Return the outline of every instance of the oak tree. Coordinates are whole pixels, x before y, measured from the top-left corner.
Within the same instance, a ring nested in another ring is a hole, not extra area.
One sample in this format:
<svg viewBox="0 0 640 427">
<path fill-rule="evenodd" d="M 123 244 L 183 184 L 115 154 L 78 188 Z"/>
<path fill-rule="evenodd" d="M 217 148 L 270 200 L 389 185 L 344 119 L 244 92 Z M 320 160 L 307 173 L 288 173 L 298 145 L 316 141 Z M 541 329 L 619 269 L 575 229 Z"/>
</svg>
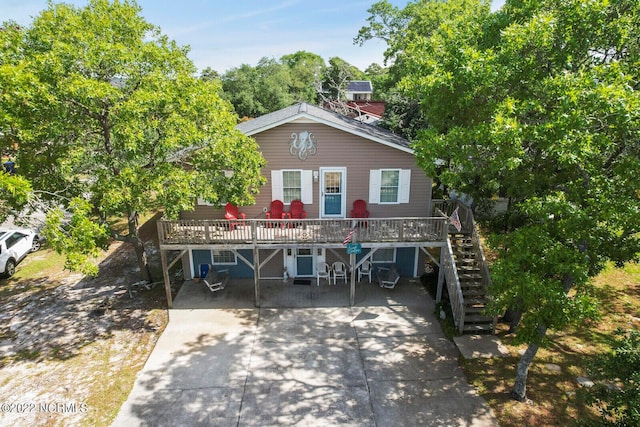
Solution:
<svg viewBox="0 0 640 427">
<path fill-rule="evenodd" d="M 364 37 L 380 34 L 388 38 L 391 54 L 399 58 L 404 71 L 398 86 L 403 92 L 418 95 L 429 127 L 419 132 L 414 143 L 418 161 L 428 175 L 436 177 L 448 188 L 471 195 L 478 204 L 495 196 L 508 197 L 510 222 L 489 239 L 498 256 L 491 270 L 494 313 L 515 305 L 523 314 L 516 339 L 529 345 L 518 365 L 512 397 L 525 400 L 528 369 L 539 347 L 548 343 L 547 330 L 562 330 L 571 325 L 586 325 L 585 319 L 594 318 L 597 310 L 590 289 L 590 280 L 609 262 L 622 263 L 637 259 L 640 250 L 640 40 L 637 35 L 640 24 L 640 4 L 634 0 L 589 1 L 575 0 L 508 0 L 502 9 L 492 14 L 487 3 L 476 0 L 415 1 L 401 11 L 379 2 Z M 387 22 L 397 26 L 386 28 Z"/>
<path fill-rule="evenodd" d="M 139 215 L 162 208 L 167 217 L 176 217 L 180 211 L 193 209 L 196 196 L 219 205 L 228 200 L 240 204 L 252 202 L 254 193 L 263 182 L 260 169 L 264 162 L 255 142 L 234 129 L 238 119 L 228 102 L 220 98 L 221 88 L 217 79 L 198 79 L 186 47 L 179 46 L 142 18 L 140 7 L 133 1 L 91 0 L 85 8 L 51 3 L 25 29 L 5 23 L 0 48 L 0 100 L 3 112 L 0 118 L 0 140 L 4 146 L 17 145 L 16 160 L 21 176 L 29 182 L 34 193 L 60 207 L 51 211 L 45 232 L 53 247 L 67 254 L 67 266 L 90 273 L 97 272 L 90 258 L 112 238 L 132 243 L 144 278 L 150 280 L 144 244 L 139 235 Z M 126 232 L 115 232 L 113 217 L 125 220 Z"/>
</svg>

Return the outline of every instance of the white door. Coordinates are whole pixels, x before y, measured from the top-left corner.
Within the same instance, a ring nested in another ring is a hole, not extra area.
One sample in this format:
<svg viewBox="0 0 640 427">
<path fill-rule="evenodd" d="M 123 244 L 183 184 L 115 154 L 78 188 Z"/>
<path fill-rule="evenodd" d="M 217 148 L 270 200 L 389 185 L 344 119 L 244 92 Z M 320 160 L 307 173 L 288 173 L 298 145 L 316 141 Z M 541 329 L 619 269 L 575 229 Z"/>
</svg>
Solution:
<svg viewBox="0 0 640 427">
<path fill-rule="evenodd" d="M 321 205 L 321 217 L 327 217 L 344 218 L 346 209 L 346 168 L 320 168 L 321 181 L 320 184 Z"/>
</svg>

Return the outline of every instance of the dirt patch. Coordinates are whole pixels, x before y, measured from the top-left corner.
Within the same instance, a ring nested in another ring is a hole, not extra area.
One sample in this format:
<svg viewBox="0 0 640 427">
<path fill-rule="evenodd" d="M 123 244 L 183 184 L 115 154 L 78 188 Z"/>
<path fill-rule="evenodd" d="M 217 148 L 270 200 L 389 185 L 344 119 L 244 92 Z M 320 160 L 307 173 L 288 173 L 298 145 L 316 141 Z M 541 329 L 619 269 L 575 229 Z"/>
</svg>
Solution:
<svg viewBox="0 0 640 427">
<path fill-rule="evenodd" d="M 139 280 L 137 261 L 132 248 L 126 244 L 114 242 L 101 261 L 98 277 L 90 278 L 64 271 L 58 266 L 48 268 L 38 277 L 23 279 L 12 279 L 0 284 L 0 404 L 2 408 L 0 426 L 29 425 L 109 425 L 132 387 L 135 375 L 143 365 L 167 322 L 166 300 L 163 285 L 150 290 L 137 292 L 131 298 L 126 286 Z M 142 227 L 142 235 L 156 278 L 161 279 L 154 219 Z M 46 259 L 57 255 L 46 249 L 27 258 L 19 268 L 35 267 Z"/>
</svg>

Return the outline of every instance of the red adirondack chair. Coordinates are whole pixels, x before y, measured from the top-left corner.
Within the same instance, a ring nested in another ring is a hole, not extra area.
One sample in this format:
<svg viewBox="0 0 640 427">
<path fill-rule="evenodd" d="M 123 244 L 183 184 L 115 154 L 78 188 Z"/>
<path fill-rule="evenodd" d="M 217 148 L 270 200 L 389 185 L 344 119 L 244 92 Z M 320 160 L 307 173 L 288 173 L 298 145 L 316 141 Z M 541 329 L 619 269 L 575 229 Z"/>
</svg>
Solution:
<svg viewBox="0 0 640 427">
<path fill-rule="evenodd" d="M 267 219 L 284 219 L 286 215 L 284 211 L 284 205 L 282 201 L 278 200 L 273 200 L 270 205 L 270 210 L 266 214 Z M 272 223 L 268 223 L 268 227 L 271 227 Z M 284 226 L 284 223 L 281 225 Z"/>
<path fill-rule="evenodd" d="M 291 202 L 289 216 L 292 219 L 305 219 L 307 215 L 307 214 L 304 210 L 304 205 L 302 201 L 300 200 L 294 200 Z"/>
<path fill-rule="evenodd" d="M 232 231 L 238 225 L 244 225 L 244 223 L 238 223 L 238 219 L 246 219 L 246 214 L 239 212 L 237 206 L 231 203 L 227 203 L 225 207 L 225 219 L 229 220 L 229 230 Z"/>
<path fill-rule="evenodd" d="M 369 211 L 367 210 L 366 203 L 364 200 L 360 199 L 353 201 L 353 208 L 351 211 L 351 217 L 354 218 L 368 218 L 369 216 Z"/>
</svg>

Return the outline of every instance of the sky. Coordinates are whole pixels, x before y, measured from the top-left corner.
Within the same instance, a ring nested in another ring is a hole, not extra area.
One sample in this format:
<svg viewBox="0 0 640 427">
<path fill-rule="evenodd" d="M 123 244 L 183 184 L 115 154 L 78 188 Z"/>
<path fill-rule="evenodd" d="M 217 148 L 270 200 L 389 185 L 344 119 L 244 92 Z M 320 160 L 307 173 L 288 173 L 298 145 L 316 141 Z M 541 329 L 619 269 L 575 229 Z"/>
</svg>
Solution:
<svg viewBox="0 0 640 427">
<path fill-rule="evenodd" d="M 244 64 L 255 66 L 262 57 L 278 59 L 282 56 L 303 50 L 322 56 L 325 60 L 337 56 L 364 71 L 372 63 L 383 65 L 383 53 L 386 46 L 382 41 L 374 40 L 366 42 L 363 46 L 354 45 L 353 40 L 357 35 L 360 28 L 366 24 L 367 10 L 375 0 L 166 0 L 136 0 L 146 21 L 159 27 L 163 33 L 180 45 L 189 45 L 191 50 L 189 56 L 199 70 L 209 67 L 221 73 Z M 39 12 L 47 8 L 47 0 L 0 0 L 0 22 L 11 20 L 27 27 Z M 84 7 L 88 0 L 66 0 L 63 2 Z M 394 6 L 405 7 L 408 0 L 389 0 Z M 492 0 L 492 6 L 494 10 L 503 4 L 505 0 Z"/>
</svg>

